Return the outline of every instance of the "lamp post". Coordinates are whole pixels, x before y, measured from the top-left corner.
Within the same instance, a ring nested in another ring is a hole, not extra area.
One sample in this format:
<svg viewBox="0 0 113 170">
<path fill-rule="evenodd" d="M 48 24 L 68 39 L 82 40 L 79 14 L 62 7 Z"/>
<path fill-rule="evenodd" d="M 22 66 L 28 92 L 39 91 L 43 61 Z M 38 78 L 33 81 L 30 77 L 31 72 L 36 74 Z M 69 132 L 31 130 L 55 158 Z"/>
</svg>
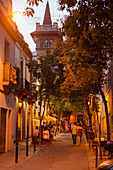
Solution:
<svg viewBox="0 0 113 170">
<path fill-rule="evenodd" d="M 29 109 L 27 115 L 27 133 L 26 146 L 26 156 L 28 156 L 28 145 L 29 133 L 29 120 L 30 108 L 30 102 L 29 104 Z"/>
<path fill-rule="evenodd" d="M 19 138 L 18 129 L 18 113 L 22 112 L 21 111 L 22 105 L 22 101 L 20 101 L 22 100 L 18 101 L 18 96 L 16 99 L 16 146 L 15 159 L 15 163 L 18 163 L 18 142 Z"/>
<path fill-rule="evenodd" d="M 18 163 L 18 110 L 19 112 L 18 105 L 18 96 L 16 99 L 16 146 L 15 159 L 15 163 Z"/>
</svg>

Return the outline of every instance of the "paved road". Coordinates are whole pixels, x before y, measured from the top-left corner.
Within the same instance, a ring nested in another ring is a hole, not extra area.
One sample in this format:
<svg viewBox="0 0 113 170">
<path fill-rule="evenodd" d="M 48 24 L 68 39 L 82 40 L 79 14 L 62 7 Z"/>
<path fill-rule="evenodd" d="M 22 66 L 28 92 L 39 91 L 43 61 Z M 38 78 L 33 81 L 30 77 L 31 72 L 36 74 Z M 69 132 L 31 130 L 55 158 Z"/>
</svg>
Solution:
<svg viewBox="0 0 113 170">
<path fill-rule="evenodd" d="M 83 137 L 83 141 L 81 145 L 79 147 L 78 143 L 77 145 L 73 145 L 72 142 L 71 134 L 68 133 L 62 134 L 61 135 L 55 138 L 52 144 L 48 144 L 44 146 L 42 146 L 38 152 L 28 159 L 18 164 L 9 169 L 20 170 L 94 170 L 94 162 L 92 162 L 93 158 L 90 154 L 89 151 L 88 145 L 86 142 L 85 136 Z"/>
</svg>

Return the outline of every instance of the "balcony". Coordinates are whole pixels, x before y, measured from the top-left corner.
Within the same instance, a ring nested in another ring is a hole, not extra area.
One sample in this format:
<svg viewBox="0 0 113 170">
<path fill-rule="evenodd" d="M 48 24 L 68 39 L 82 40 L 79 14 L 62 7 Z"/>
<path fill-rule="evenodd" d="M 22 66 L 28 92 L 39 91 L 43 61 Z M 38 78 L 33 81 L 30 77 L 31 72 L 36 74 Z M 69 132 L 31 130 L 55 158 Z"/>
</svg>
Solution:
<svg viewBox="0 0 113 170">
<path fill-rule="evenodd" d="M 19 83 L 19 88 L 22 89 L 27 89 L 25 90 L 30 91 L 30 82 L 29 82 L 24 78 L 20 78 L 22 79 L 18 79 L 20 80 Z"/>
<path fill-rule="evenodd" d="M 15 85 L 17 84 L 16 78 L 17 78 L 16 70 L 11 64 L 6 62 L 7 63 L 3 63 L 3 85 L 5 86 L 9 86 L 10 84 Z"/>
<path fill-rule="evenodd" d="M 28 95 L 30 92 L 30 82 L 29 82 L 24 78 L 17 78 L 17 91 L 24 95 Z"/>
<path fill-rule="evenodd" d="M 37 94 L 36 91 L 31 89 L 30 86 L 30 82 L 29 82 L 24 78 L 20 78 L 22 79 L 17 79 L 17 86 L 18 86 L 16 90 L 18 93 L 20 98 L 28 98 L 28 101 L 33 103 L 34 102 L 35 102 L 37 98 Z"/>
</svg>

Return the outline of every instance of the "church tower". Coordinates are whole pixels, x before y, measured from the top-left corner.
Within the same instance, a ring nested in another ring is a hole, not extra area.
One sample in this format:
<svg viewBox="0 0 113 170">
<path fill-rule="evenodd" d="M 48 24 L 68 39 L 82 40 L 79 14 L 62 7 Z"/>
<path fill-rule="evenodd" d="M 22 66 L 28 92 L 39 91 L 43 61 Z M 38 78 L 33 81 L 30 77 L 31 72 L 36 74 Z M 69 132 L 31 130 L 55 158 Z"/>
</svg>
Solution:
<svg viewBox="0 0 113 170">
<path fill-rule="evenodd" d="M 36 23 L 36 31 L 32 32 L 31 35 L 33 39 L 36 44 L 36 50 L 38 55 L 41 56 L 46 56 L 46 51 L 52 48 L 52 44 L 58 37 L 58 26 L 57 22 L 54 22 L 52 26 L 51 14 L 50 13 L 49 2 L 47 1 L 45 13 L 43 21 L 43 25 L 40 25 L 40 23 Z"/>
</svg>

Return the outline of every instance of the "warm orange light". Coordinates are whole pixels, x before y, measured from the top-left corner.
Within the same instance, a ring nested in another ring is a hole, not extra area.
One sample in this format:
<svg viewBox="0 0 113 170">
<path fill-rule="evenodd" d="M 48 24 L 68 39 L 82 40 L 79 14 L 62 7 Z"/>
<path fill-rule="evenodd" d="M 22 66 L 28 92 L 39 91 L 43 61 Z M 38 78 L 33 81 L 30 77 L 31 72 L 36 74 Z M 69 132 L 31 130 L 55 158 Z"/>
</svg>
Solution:
<svg viewBox="0 0 113 170">
<path fill-rule="evenodd" d="M 22 16 L 25 16 L 27 14 L 24 12 L 19 11 L 15 11 L 10 14 L 7 15 L 12 18 L 13 18 L 13 19 L 15 22 L 22 19 Z"/>
<path fill-rule="evenodd" d="M 16 13 L 12 14 L 12 17 L 15 22 L 21 20 L 22 18 L 22 17 L 21 13 Z"/>
<path fill-rule="evenodd" d="M 19 108 L 22 108 L 22 101 L 19 101 Z"/>
<path fill-rule="evenodd" d="M 90 105 L 90 102 L 88 102 L 88 105 Z"/>
<path fill-rule="evenodd" d="M 16 14 L 22 15 L 24 13 L 19 11 L 15 11 L 13 12 L 8 14 L 8 17 L 14 18 Z"/>
</svg>

